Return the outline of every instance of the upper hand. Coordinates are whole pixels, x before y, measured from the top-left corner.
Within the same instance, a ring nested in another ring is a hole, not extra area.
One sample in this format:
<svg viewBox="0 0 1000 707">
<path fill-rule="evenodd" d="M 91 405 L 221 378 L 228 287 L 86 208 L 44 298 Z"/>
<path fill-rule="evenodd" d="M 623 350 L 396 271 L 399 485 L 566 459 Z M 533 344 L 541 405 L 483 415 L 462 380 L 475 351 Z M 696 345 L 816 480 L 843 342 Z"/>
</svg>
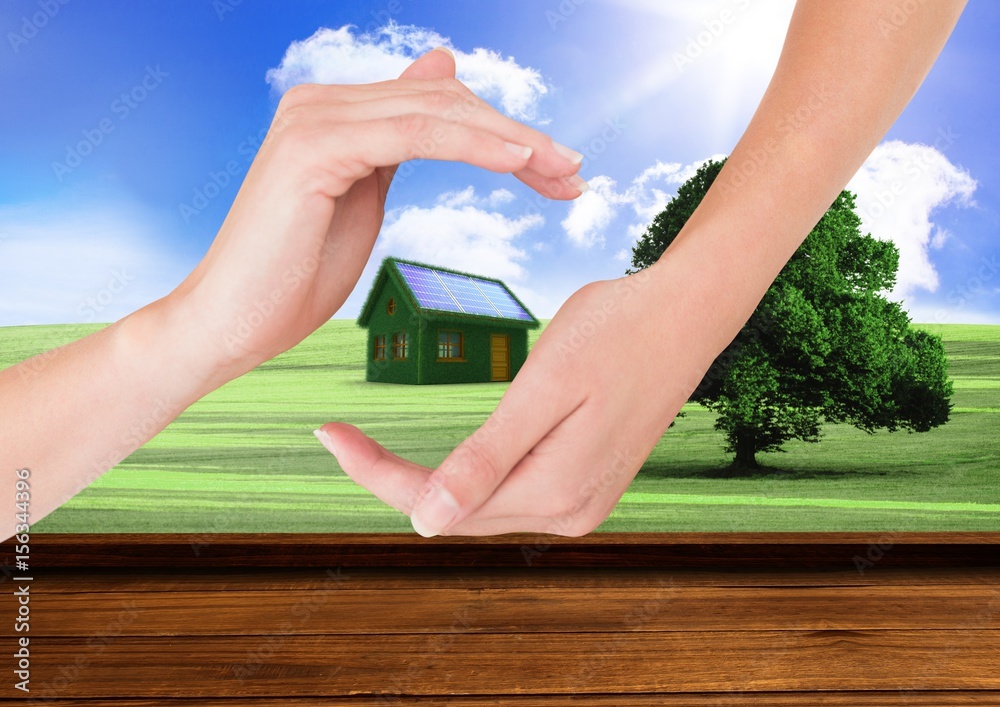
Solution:
<svg viewBox="0 0 1000 707">
<path fill-rule="evenodd" d="M 176 317 L 192 323 L 190 330 L 227 380 L 292 347 L 330 318 L 352 291 L 368 259 L 382 222 L 386 195 L 398 163 L 415 158 L 462 161 L 497 172 L 511 172 L 549 198 L 570 199 L 580 195 L 579 162 L 562 155 L 549 137 L 496 112 L 455 79 L 454 59 L 449 52 L 433 50 L 416 61 L 396 80 L 361 86 L 299 85 L 283 95 L 268 133 L 210 250 L 194 271 L 168 298 Z"/>
</svg>

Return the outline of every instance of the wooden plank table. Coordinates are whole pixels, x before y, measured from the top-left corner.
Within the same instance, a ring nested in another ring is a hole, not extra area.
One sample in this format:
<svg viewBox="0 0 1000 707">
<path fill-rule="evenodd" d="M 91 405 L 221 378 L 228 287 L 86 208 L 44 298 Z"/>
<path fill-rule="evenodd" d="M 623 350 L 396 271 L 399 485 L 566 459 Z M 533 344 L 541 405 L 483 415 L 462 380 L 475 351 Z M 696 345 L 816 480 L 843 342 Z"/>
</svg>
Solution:
<svg viewBox="0 0 1000 707">
<path fill-rule="evenodd" d="M 189 705 L 333 705 L 438 704 L 458 707 L 489 705 L 1000 705 L 1000 534 L 596 534 L 578 540 L 535 535 L 425 539 L 415 535 L 33 535 L 31 539 L 31 694 L 14 690 L 14 582 L 0 584 L 2 636 L 0 704 L 79 705 Z M 0 556 L 10 561 L 14 545 L 0 544 Z"/>
</svg>

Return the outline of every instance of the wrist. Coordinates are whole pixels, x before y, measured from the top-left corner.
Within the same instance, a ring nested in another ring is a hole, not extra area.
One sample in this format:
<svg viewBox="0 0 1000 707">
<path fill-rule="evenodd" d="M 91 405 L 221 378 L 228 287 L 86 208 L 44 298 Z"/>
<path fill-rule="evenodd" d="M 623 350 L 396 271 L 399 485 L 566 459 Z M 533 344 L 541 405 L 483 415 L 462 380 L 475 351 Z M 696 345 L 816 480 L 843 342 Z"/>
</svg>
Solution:
<svg viewBox="0 0 1000 707">
<path fill-rule="evenodd" d="M 655 263 L 649 267 L 657 297 L 670 312 L 668 325 L 687 340 L 687 345 L 698 360 L 711 360 L 727 347 L 753 312 L 770 283 L 768 279 L 725 251 L 725 235 L 710 224 L 703 224 L 696 227 L 686 226 Z"/>
<path fill-rule="evenodd" d="M 145 306 L 116 323 L 116 336 L 124 360 L 139 364 L 158 392 L 186 406 L 237 376 L 234 364 L 221 350 L 210 342 L 182 298 L 170 294 Z"/>
</svg>

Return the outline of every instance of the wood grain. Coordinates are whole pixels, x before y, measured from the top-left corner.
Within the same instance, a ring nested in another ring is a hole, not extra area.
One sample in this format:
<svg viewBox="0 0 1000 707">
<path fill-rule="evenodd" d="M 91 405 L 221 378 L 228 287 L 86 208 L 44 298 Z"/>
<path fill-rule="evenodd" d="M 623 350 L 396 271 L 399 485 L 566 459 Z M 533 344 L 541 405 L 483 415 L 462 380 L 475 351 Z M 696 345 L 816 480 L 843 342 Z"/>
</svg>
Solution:
<svg viewBox="0 0 1000 707">
<path fill-rule="evenodd" d="M 996 565 L 1000 533 L 596 533 L 578 539 L 528 533 L 479 538 L 451 537 L 423 538 L 414 534 L 342 534 L 112 534 L 100 535 L 40 534 L 32 535 L 32 555 L 44 567 L 82 566 L 87 567 L 333 567 L 340 565 L 359 567 L 667 567 L 795 568 L 852 567 L 867 560 L 881 567 L 921 566 L 971 567 Z M 0 543 L 0 563 L 12 563 L 13 542 Z"/>
<path fill-rule="evenodd" d="M 34 668 L 57 686 L 64 667 L 72 677 L 54 697 L 326 696 L 361 694 L 561 694 L 724 691 L 885 690 L 1000 690 L 1000 631 L 750 631 L 734 630 L 701 632 L 510 634 L 361 635 L 277 635 L 251 639 L 230 636 L 120 637 L 98 649 L 81 639 L 39 638 L 33 656 Z M 45 683 L 40 681 L 38 694 L 45 696 Z"/>
<path fill-rule="evenodd" d="M 361 696 L 306 698 L 291 697 L 269 698 L 240 697 L 237 702 L 240 707 L 382 707 L 386 704 L 455 707 L 496 707 L 501 704 L 519 707 L 805 707 L 832 705 L 858 707 L 889 707 L 893 706 L 942 707 L 999 704 L 994 693 L 981 691 L 881 691 L 811 692 L 772 692 L 656 694 L 610 695 L 498 695 L 474 697 L 464 696 L 384 696 L 376 698 Z M 198 698 L 194 699 L 174 698 L 168 704 L 172 707 L 235 707 L 233 699 Z M 163 700 L 120 698 L 109 703 L 119 707 L 163 707 Z M 92 707 L 103 702 L 87 699 L 55 699 L 44 703 L 53 707 Z M 0 707 L 21 707 L 25 701 L 0 699 Z"/>
<path fill-rule="evenodd" d="M 64 707 L 101 704 L 146 707 L 170 699 L 171 706 L 447 704 L 456 707 L 602 705 L 1000 705 L 1000 550 L 993 536 L 852 536 L 809 542 L 799 534 L 768 544 L 763 538 L 647 537 L 557 538 L 540 556 L 553 559 L 525 566 L 520 543 L 507 535 L 473 542 L 400 536 L 218 536 L 198 538 L 204 552 L 191 556 L 190 536 L 32 536 L 31 698 Z M 12 626 L 14 606 L 9 583 L 0 587 L 0 626 Z M 0 706 L 25 703 L 8 678 L 0 686 Z M 874 548 L 872 564 L 858 567 L 850 555 Z M 2 658 L 0 668 L 10 676 L 9 658 Z"/>
<path fill-rule="evenodd" d="M 1000 586 L 966 588 L 957 604 L 954 587 L 722 588 L 686 587 L 667 584 L 660 588 L 508 589 L 355 589 L 332 585 L 304 591 L 277 590 L 266 592 L 239 590 L 212 593 L 151 591 L 125 598 L 119 593 L 89 594 L 84 612 L 78 595 L 35 593 L 32 602 L 36 617 L 32 624 L 32 636 L 86 636 L 119 623 L 130 636 L 201 636 L 294 633 L 301 635 L 337 634 L 445 633 L 457 630 L 473 633 L 567 633 L 581 630 L 633 632 L 727 630 L 735 627 L 778 631 L 900 629 L 1000 629 Z"/>
<path fill-rule="evenodd" d="M 861 573 L 855 568 L 839 570 L 735 570 L 725 567 L 704 570 L 640 568 L 602 568 L 598 573 L 591 568 L 462 568 L 447 567 L 387 568 L 352 567 L 342 570 L 352 581 L 370 589 L 455 589 L 655 587 L 666 581 L 691 586 L 724 587 L 941 586 L 970 585 L 996 586 L 1000 583 L 1000 567 L 949 568 L 945 567 L 870 568 Z M 36 575 L 34 584 L 48 594 L 91 592 L 112 593 L 130 593 L 144 591 L 226 591 L 249 589 L 256 591 L 310 589 L 327 585 L 329 576 L 323 568 L 269 568 L 265 571 L 243 568 L 196 569 L 174 568 L 108 568 L 96 573 L 83 568 L 48 568 Z"/>
</svg>

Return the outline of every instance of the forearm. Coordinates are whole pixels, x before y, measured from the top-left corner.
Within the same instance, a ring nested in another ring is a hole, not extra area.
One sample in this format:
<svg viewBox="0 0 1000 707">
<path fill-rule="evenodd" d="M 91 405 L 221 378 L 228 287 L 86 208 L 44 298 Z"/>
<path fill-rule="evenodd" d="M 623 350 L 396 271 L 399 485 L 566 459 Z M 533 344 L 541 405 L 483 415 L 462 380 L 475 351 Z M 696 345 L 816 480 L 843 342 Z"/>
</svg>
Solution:
<svg viewBox="0 0 1000 707">
<path fill-rule="evenodd" d="M 698 209 L 655 267 L 669 276 L 698 272 L 691 284 L 704 311 L 691 314 L 702 320 L 710 312 L 711 327 L 701 324 L 709 348 L 717 352 L 727 344 L 750 315 L 774 278 L 908 103 L 930 69 L 958 19 L 965 0 L 928 0 L 904 5 L 896 0 L 840 2 L 800 0 L 795 10 L 775 74 L 749 126 Z"/>
<path fill-rule="evenodd" d="M 166 300 L 161 300 L 94 334 L 0 372 L 0 465 L 3 514 L 0 520 L 0 539 L 13 535 L 15 524 L 15 469 L 30 469 L 30 522 L 34 523 L 65 502 L 159 432 L 187 406 L 226 380 L 213 368 L 211 351 L 198 351 L 198 337 L 188 331 L 181 314 Z"/>
</svg>

